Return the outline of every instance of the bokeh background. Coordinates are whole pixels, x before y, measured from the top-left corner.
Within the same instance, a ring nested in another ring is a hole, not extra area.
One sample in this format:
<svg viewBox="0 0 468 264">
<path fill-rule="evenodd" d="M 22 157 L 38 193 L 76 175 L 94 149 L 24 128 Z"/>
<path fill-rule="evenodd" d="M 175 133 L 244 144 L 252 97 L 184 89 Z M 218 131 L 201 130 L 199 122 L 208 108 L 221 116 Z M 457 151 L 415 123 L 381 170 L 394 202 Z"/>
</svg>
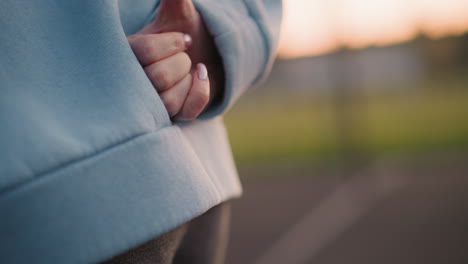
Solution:
<svg viewBox="0 0 468 264">
<path fill-rule="evenodd" d="M 468 121 L 468 0 L 284 0 L 284 15 L 279 51 L 269 79 L 261 86 L 251 90 L 229 111 L 225 118 L 234 153 L 245 188 L 245 197 L 234 202 L 230 245 L 227 263 L 468 263 Z"/>
</svg>

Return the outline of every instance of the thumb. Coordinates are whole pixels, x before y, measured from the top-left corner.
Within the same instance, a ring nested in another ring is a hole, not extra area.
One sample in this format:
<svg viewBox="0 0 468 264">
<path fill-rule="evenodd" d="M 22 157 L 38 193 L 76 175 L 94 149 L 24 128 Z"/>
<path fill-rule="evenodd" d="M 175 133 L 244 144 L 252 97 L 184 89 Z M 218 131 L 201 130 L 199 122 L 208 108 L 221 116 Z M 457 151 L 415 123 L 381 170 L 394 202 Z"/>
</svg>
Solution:
<svg viewBox="0 0 468 264">
<path fill-rule="evenodd" d="M 160 10 L 164 9 L 177 8 L 182 8 L 186 1 L 187 2 L 191 2 L 191 0 L 161 0 L 160 3 L 161 5 Z"/>
<path fill-rule="evenodd" d="M 196 10 L 193 4 L 192 0 L 161 0 L 161 2 L 156 18 L 153 22 L 149 24 L 139 31 L 140 34 L 146 34 L 163 33 L 175 31 L 182 32 L 188 31 L 186 25 L 190 23 L 193 19 L 194 14 L 196 14 Z"/>
<path fill-rule="evenodd" d="M 158 12 L 156 19 L 154 23 L 157 27 L 162 28 L 169 26 L 169 31 L 175 25 L 179 25 L 185 23 L 191 19 L 192 19 L 195 12 L 195 8 L 193 4 L 192 0 L 161 0 L 161 5 Z"/>
</svg>

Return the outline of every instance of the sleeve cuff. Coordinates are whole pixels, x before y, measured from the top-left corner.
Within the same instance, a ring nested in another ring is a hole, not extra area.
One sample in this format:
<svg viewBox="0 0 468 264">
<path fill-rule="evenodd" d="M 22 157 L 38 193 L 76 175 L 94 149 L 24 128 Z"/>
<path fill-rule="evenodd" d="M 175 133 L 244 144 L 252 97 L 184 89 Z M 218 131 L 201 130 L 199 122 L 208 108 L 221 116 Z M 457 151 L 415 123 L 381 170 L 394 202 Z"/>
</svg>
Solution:
<svg viewBox="0 0 468 264">
<path fill-rule="evenodd" d="M 249 12 L 241 0 L 234 4 L 227 11 L 220 2 L 219 4 L 214 1 L 199 0 L 194 2 L 215 42 L 222 59 L 225 75 L 224 91 L 220 102 L 204 111 L 199 117 L 199 119 L 208 119 L 220 114 L 227 110 L 240 96 L 247 88 L 251 86 L 261 77 L 268 67 L 269 55 L 268 45 L 262 35 L 258 26 L 249 14 Z"/>
</svg>

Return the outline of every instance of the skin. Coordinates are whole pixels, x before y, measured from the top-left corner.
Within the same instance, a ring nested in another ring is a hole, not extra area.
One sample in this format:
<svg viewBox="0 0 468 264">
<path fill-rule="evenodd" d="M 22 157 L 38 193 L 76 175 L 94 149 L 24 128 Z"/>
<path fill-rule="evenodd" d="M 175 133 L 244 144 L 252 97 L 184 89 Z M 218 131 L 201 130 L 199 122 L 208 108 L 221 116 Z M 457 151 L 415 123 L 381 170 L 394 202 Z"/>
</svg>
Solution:
<svg viewBox="0 0 468 264">
<path fill-rule="evenodd" d="M 222 94 L 222 86 L 224 82 L 224 74 L 221 59 L 214 43 L 213 37 L 208 32 L 199 14 L 191 0 L 162 0 L 159 12 L 154 21 L 135 34 L 127 37 L 129 42 L 136 56 L 156 90 L 159 94 L 168 112 L 173 120 L 187 121 L 195 119 L 208 107 L 218 103 Z M 208 71 L 208 77 L 203 79 Z M 184 35 L 188 34 L 190 38 Z"/>
</svg>

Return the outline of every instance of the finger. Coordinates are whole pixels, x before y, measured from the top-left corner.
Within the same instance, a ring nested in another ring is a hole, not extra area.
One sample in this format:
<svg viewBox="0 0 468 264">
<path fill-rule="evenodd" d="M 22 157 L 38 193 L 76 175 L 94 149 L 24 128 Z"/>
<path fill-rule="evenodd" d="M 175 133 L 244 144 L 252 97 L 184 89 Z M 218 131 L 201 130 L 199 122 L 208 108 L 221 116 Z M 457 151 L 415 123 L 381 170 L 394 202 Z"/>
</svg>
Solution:
<svg viewBox="0 0 468 264">
<path fill-rule="evenodd" d="M 147 66 L 151 64 L 171 56 L 177 53 L 185 51 L 192 43 L 190 35 L 177 32 L 168 32 L 170 33 L 150 34 L 139 34 L 128 37 L 129 42 L 135 55 L 143 67 Z"/>
<path fill-rule="evenodd" d="M 210 85 L 207 70 L 205 64 L 199 63 L 196 71 L 192 78 L 192 86 L 182 107 L 179 112 L 174 118 L 176 120 L 182 120 L 186 121 L 195 119 L 206 107 L 209 101 L 210 89 Z"/>
<path fill-rule="evenodd" d="M 187 74 L 184 78 L 172 87 L 164 92 L 160 93 L 160 97 L 164 104 L 170 116 L 172 117 L 178 113 L 182 107 L 188 94 L 191 87 L 192 81 L 192 74 Z"/>
<path fill-rule="evenodd" d="M 153 85 L 158 92 L 162 92 L 168 89 L 178 82 L 186 75 L 189 73 L 191 66 L 191 61 L 188 55 L 183 52 L 179 52 L 179 53 L 145 67 L 144 69 L 148 77 L 151 81 Z"/>
<path fill-rule="evenodd" d="M 161 0 L 160 6 L 161 5 L 158 15 L 161 14 L 168 14 L 173 16 L 175 15 L 187 13 L 195 9 L 194 5 L 192 0 Z"/>
</svg>

